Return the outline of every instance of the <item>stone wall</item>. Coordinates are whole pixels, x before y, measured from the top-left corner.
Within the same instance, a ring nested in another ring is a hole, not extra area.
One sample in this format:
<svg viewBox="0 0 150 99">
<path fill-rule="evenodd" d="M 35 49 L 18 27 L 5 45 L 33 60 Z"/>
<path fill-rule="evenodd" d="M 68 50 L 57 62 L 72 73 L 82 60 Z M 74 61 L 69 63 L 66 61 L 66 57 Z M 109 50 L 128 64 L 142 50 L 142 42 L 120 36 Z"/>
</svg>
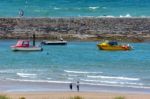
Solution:
<svg viewBox="0 0 150 99">
<path fill-rule="evenodd" d="M 36 33 L 36 36 L 39 38 L 47 38 L 56 37 L 56 39 L 58 35 L 64 36 L 68 35 L 71 37 L 73 37 L 75 35 L 84 35 L 109 36 L 115 35 L 128 36 L 133 37 L 131 36 L 138 37 L 149 37 L 150 35 L 150 18 L 0 18 L 0 38 L 27 38 L 31 37 L 33 33 Z"/>
</svg>

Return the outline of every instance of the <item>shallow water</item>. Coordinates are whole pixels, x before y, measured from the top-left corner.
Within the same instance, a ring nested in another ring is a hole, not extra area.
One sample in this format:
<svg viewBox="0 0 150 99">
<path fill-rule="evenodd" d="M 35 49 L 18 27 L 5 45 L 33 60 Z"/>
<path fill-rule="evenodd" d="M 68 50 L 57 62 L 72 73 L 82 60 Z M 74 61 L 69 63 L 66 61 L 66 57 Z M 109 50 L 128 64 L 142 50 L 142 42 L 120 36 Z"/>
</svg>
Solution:
<svg viewBox="0 0 150 99">
<path fill-rule="evenodd" d="M 135 50 L 127 51 L 100 51 L 97 47 L 98 42 L 68 42 L 68 45 L 64 46 L 43 46 L 44 51 L 40 52 L 15 52 L 11 51 L 10 46 L 16 43 L 16 40 L 1 40 L 0 43 L 1 46 L 0 51 L 1 52 L 0 57 L 0 80 L 14 81 L 49 82 L 57 82 L 62 83 L 75 82 L 78 80 L 83 84 L 98 85 L 102 85 L 121 86 L 130 87 L 143 88 L 150 87 L 150 74 L 149 76 L 150 68 L 150 43 L 146 42 L 147 43 L 131 43 Z"/>
</svg>

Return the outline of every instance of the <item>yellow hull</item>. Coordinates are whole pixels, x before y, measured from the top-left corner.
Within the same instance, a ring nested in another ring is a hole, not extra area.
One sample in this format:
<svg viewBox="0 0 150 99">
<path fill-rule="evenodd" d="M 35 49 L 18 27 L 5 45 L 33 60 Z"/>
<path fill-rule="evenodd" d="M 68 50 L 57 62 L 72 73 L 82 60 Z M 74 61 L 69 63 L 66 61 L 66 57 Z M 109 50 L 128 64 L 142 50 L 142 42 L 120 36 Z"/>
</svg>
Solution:
<svg viewBox="0 0 150 99">
<path fill-rule="evenodd" d="M 120 50 L 131 50 L 131 47 L 130 46 L 118 45 L 114 46 L 106 45 L 97 44 L 99 45 L 97 45 L 100 50 L 113 50 L 111 51 Z"/>
</svg>

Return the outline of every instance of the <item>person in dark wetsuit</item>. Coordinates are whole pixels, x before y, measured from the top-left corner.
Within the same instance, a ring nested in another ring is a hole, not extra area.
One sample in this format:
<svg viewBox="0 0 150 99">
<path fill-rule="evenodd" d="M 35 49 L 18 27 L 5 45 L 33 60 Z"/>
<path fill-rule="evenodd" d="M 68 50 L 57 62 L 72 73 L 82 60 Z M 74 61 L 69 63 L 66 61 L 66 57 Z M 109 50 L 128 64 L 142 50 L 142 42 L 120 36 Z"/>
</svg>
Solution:
<svg viewBox="0 0 150 99">
<path fill-rule="evenodd" d="M 19 11 L 19 17 L 23 17 L 24 16 L 24 12 L 21 8 Z"/>
<path fill-rule="evenodd" d="M 77 81 L 77 85 L 76 85 L 78 93 L 79 91 L 79 81 Z"/>
<path fill-rule="evenodd" d="M 71 82 L 69 85 L 70 90 L 72 90 L 73 86 Z"/>
</svg>

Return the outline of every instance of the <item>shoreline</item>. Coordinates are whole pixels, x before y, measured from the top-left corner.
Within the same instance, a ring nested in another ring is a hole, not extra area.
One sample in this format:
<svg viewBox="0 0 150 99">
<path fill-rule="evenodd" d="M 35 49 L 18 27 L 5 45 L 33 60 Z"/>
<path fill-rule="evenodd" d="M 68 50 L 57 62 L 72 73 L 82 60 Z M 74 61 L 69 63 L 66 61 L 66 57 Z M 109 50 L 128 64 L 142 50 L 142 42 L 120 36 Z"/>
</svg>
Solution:
<svg viewBox="0 0 150 99">
<path fill-rule="evenodd" d="M 1 80 L 0 83 L 0 89 L 1 89 L 0 91 L 5 93 L 14 92 L 18 92 L 16 93 L 21 92 L 70 92 L 69 86 L 69 82 L 64 83 L 58 82 L 37 82 L 21 81 L 11 81 Z M 81 82 L 80 87 L 80 92 L 101 92 L 118 93 L 133 93 L 131 94 L 137 93 L 146 94 L 150 94 L 150 88 L 137 88 L 129 87 L 113 86 L 109 85 L 111 86 L 105 85 L 96 85 L 82 84 Z M 73 83 L 73 88 L 72 92 L 77 92 L 76 85 L 77 84 Z"/>
<path fill-rule="evenodd" d="M 127 19 L 149 19 L 150 17 L 150 16 L 140 17 L 132 17 L 134 16 L 128 17 L 121 17 L 113 16 L 115 17 L 107 16 L 73 16 L 59 17 L 55 17 L 57 16 L 51 17 L 31 17 L 25 16 L 21 17 L 17 16 L 19 17 L 15 16 L 13 17 L 0 17 L 1 18 L 11 18 L 9 19 L 13 18 L 12 19 L 20 18 L 24 19 L 22 18 L 26 19 L 30 18 L 31 19 L 36 19 L 34 18 L 39 19 L 37 18 L 42 19 L 42 18 L 45 19 L 55 19 L 59 18 L 57 19 L 61 18 L 65 18 L 63 19 L 67 18 L 65 19 L 72 18 L 77 18 L 75 19 L 79 18 L 77 19 L 88 18 L 106 18 L 104 19 L 109 18 L 114 18 Z"/>
<path fill-rule="evenodd" d="M 60 83 L 46 83 L 22 82 L 17 82 L 16 84 L 15 80 L 12 84 L 12 82 L 3 82 L 3 85 L 1 81 L 0 82 L 0 89 L 1 89 L 0 93 L 1 93 L 0 95 L 4 95 L 11 98 L 12 99 L 20 99 L 20 97 L 24 97 L 26 99 L 64 99 L 70 99 L 70 97 L 74 97 L 77 96 L 81 97 L 85 99 L 114 99 L 117 97 L 124 97 L 126 99 L 149 99 L 150 97 L 150 89 L 146 90 L 147 89 L 129 88 L 119 88 L 119 87 L 115 89 L 115 86 L 114 88 L 109 86 L 94 86 L 84 85 L 80 84 L 80 90 L 78 93 L 75 86 L 73 84 L 73 90 L 72 92 L 69 88 L 69 84 L 68 83 L 64 84 Z M 3 88 L 7 88 L 10 89 L 6 91 L 2 91 Z"/>
</svg>

